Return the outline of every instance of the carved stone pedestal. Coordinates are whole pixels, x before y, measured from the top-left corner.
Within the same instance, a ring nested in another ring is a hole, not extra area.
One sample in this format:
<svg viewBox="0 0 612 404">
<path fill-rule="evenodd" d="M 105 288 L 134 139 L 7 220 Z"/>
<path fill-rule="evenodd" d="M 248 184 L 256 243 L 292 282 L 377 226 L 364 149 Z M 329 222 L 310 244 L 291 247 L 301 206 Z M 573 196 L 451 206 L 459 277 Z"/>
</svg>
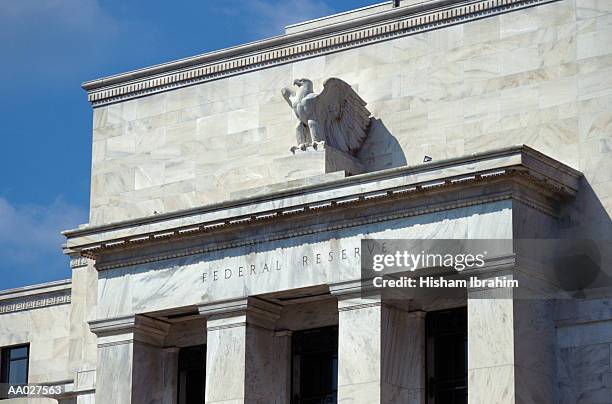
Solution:
<svg viewBox="0 0 612 404">
<path fill-rule="evenodd" d="M 307 185 L 320 183 L 366 172 L 363 164 L 355 157 L 328 146 L 320 146 L 316 149 L 309 147 L 305 150 L 298 149 L 292 154 L 274 159 L 272 163 L 274 172 L 284 174 L 286 181 L 260 187 L 251 188 L 230 194 L 231 199 L 235 199 L 295 188 Z"/>
</svg>

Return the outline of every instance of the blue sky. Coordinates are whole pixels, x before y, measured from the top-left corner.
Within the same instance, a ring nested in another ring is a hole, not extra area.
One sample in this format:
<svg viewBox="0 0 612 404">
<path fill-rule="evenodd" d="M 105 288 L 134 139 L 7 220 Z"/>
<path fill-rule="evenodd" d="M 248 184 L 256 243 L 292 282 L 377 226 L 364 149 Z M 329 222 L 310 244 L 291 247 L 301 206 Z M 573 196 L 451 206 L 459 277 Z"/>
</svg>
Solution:
<svg viewBox="0 0 612 404">
<path fill-rule="evenodd" d="M 89 200 L 91 137 L 91 108 L 80 85 L 84 81 L 280 34 L 285 25 L 379 2 L 374 0 L 223 0 L 180 1 L 75 0 L 0 0 L 0 132 L 2 140 L 0 166 L 0 290 L 70 277 L 67 258 L 62 255 L 60 245 L 64 241 L 60 231 L 86 222 Z"/>
</svg>

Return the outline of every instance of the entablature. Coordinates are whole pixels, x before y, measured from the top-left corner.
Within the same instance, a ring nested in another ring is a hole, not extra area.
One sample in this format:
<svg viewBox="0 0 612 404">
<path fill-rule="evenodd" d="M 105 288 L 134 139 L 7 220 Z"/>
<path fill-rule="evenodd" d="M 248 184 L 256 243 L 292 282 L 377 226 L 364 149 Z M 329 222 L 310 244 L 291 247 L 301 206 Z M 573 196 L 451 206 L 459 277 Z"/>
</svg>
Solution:
<svg viewBox="0 0 612 404">
<path fill-rule="evenodd" d="M 127 249 L 132 250 L 155 246 L 156 251 L 165 251 L 166 258 L 198 253 L 290 237 L 333 229 L 360 225 L 506 199 L 518 200 L 555 217 L 560 203 L 575 197 L 581 173 L 527 146 L 513 147 L 409 167 L 396 168 L 239 200 L 225 202 L 193 209 L 100 226 L 81 228 L 64 232 L 68 240 L 64 247 L 65 253 L 95 259 L 98 270 L 127 265 L 124 258 L 118 262 L 99 260 L 102 255 Z M 142 253 L 128 254 L 138 258 L 138 263 L 159 260 L 160 253 L 150 257 Z M 184 241 L 183 253 L 172 255 L 169 242 Z M 253 237 L 238 237 L 248 231 L 265 225 L 266 231 L 254 231 Z M 202 247 L 202 237 L 208 237 L 210 246 Z"/>
<path fill-rule="evenodd" d="M 15 312 L 70 303 L 71 301 L 71 280 L 68 279 L 29 286 L 0 291 L 0 314 Z"/>
</svg>

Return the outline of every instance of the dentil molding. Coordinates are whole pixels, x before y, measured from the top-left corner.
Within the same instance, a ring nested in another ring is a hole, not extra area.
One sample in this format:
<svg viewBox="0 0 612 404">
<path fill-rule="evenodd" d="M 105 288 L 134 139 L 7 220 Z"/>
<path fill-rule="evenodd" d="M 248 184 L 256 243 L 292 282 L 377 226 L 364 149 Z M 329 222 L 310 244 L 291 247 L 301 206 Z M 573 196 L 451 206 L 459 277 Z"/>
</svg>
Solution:
<svg viewBox="0 0 612 404">
<path fill-rule="evenodd" d="M 292 34 L 285 35 L 141 69 L 130 72 L 86 82 L 82 86 L 88 93 L 88 99 L 95 107 L 129 99 L 209 81 L 228 76 L 364 45 L 466 22 L 477 19 L 547 3 L 555 2 L 560 0 L 433 0 L 411 6 L 401 7 L 384 12 L 331 25 Z"/>
</svg>

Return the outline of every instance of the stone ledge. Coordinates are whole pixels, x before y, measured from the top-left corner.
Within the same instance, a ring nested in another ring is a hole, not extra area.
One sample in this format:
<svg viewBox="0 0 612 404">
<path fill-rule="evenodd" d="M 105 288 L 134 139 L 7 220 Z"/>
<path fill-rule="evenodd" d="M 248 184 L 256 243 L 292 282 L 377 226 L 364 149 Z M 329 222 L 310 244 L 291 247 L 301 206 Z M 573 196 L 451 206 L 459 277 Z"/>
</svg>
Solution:
<svg viewBox="0 0 612 404">
<path fill-rule="evenodd" d="M 250 188 L 230 193 L 230 200 L 243 199 L 243 198 L 263 196 L 269 194 L 281 191 L 299 189 L 303 187 L 326 183 L 327 182 L 341 179 L 346 177 L 346 173 L 342 171 L 337 171 L 339 172 L 315 175 L 302 178 L 289 180 L 285 182 L 277 183 L 259 187 Z"/>
<path fill-rule="evenodd" d="M 237 191 L 230 194 L 230 200 L 264 195 L 284 190 L 297 189 L 301 187 L 320 184 L 354 175 L 365 173 L 364 165 L 356 158 L 345 153 L 339 151 L 332 147 L 327 147 L 315 149 L 309 147 L 304 150 L 296 149 L 294 154 L 273 159 L 274 166 L 278 168 L 278 172 L 287 172 L 287 181 Z"/>
<path fill-rule="evenodd" d="M 63 304 L 67 304 L 71 302 L 71 280 L 57 281 L 0 291 L 0 314 L 9 313 L 40 308 Z"/>
<path fill-rule="evenodd" d="M 71 301 L 70 288 L 65 292 L 52 292 L 41 296 L 37 296 L 21 298 L 9 301 L 3 304 L 0 304 L 0 314 L 10 313 L 15 312 L 28 310 L 70 303 Z"/>
<path fill-rule="evenodd" d="M 138 341 L 155 345 L 160 345 L 170 328 L 170 324 L 156 319 L 141 315 L 131 315 L 114 318 L 94 320 L 88 322 L 90 330 L 98 337 L 98 346 L 108 346 Z"/>
<path fill-rule="evenodd" d="M 271 220 L 279 216 L 333 207 L 338 204 L 370 202 L 374 199 L 422 194 L 431 191 L 439 192 L 443 188 L 490 181 L 494 181 L 502 176 L 511 177 L 526 184 L 530 181 L 534 182 L 532 189 L 550 198 L 563 199 L 572 198 L 577 191 L 581 173 L 527 146 L 516 146 L 458 158 L 436 161 L 411 167 L 402 167 L 349 177 L 336 180 L 239 200 L 211 205 L 205 207 L 95 227 L 78 229 L 64 232 L 68 240 L 64 250 L 67 254 L 80 254 L 93 257 L 99 249 L 120 248 L 130 244 L 137 245 L 154 241 L 163 241 L 173 237 L 189 236 L 201 232 L 215 232 L 233 225 L 241 226 L 255 220 Z"/>
<path fill-rule="evenodd" d="M 69 290 L 71 287 L 71 280 L 69 279 L 55 281 L 17 288 L 8 289 L 0 291 L 0 301 L 35 295 L 59 291 Z"/>
</svg>

